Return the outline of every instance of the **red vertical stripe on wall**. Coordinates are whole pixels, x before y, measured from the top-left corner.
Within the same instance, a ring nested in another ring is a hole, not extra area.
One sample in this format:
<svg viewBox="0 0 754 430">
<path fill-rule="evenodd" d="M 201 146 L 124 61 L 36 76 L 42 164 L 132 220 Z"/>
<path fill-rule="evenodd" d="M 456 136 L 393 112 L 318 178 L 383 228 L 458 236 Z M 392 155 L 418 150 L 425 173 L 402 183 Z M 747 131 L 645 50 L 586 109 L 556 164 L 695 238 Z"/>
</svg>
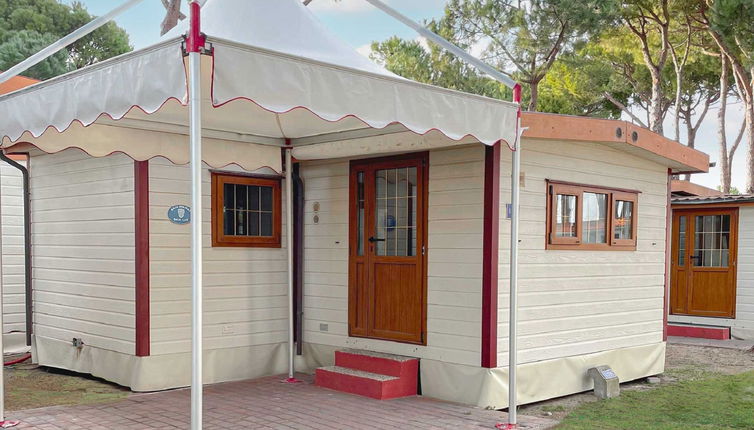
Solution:
<svg viewBox="0 0 754 430">
<path fill-rule="evenodd" d="M 667 185 L 666 227 L 665 260 L 665 280 L 664 285 L 663 318 L 663 340 L 667 342 L 668 334 L 668 319 L 671 281 L 670 278 L 672 235 L 672 208 L 671 203 L 672 185 L 672 170 L 668 168 Z"/>
<path fill-rule="evenodd" d="M 142 357 L 150 355 L 150 261 L 149 253 L 150 249 L 149 236 L 149 166 L 148 161 L 135 161 L 134 167 L 135 207 L 135 350 L 136 356 Z"/>
<path fill-rule="evenodd" d="M 482 348 L 481 366 L 487 368 L 497 367 L 497 339 L 498 307 L 498 256 L 500 212 L 500 157 L 501 145 L 498 141 L 494 146 L 486 146 L 485 151 L 484 208 L 482 284 Z"/>
</svg>

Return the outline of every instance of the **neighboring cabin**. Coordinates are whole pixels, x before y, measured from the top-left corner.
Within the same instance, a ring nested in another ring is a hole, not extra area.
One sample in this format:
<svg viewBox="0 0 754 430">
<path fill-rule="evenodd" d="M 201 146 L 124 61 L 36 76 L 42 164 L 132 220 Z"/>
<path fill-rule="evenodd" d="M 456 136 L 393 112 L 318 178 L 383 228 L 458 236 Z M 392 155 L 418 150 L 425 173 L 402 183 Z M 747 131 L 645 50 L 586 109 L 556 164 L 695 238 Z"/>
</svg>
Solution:
<svg viewBox="0 0 754 430">
<path fill-rule="evenodd" d="M 671 276 L 672 280 L 669 328 L 670 335 L 721 339 L 754 339 L 754 195 L 728 195 L 684 181 L 676 181 L 673 186 L 673 215 Z"/>
</svg>

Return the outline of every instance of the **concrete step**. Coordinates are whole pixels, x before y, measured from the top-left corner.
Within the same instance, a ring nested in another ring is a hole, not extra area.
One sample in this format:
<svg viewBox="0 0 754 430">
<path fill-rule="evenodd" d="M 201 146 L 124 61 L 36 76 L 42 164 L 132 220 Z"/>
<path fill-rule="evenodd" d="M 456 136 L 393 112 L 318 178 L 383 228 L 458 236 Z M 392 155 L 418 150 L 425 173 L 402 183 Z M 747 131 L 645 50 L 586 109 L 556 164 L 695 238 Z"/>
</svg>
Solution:
<svg viewBox="0 0 754 430">
<path fill-rule="evenodd" d="M 408 379 L 337 366 L 329 366 L 316 369 L 315 374 L 315 385 L 322 387 L 381 400 L 417 395 L 416 379 L 412 381 Z"/>
<path fill-rule="evenodd" d="M 362 350 L 348 349 L 335 351 L 335 365 L 342 367 L 374 373 L 402 378 L 411 378 L 416 381 L 418 378 L 418 369 L 419 361 L 417 358 Z"/>
<path fill-rule="evenodd" d="M 721 340 L 727 340 L 731 338 L 730 331 L 730 327 L 688 324 L 672 323 L 668 323 L 667 330 L 668 336 Z"/>
</svg>

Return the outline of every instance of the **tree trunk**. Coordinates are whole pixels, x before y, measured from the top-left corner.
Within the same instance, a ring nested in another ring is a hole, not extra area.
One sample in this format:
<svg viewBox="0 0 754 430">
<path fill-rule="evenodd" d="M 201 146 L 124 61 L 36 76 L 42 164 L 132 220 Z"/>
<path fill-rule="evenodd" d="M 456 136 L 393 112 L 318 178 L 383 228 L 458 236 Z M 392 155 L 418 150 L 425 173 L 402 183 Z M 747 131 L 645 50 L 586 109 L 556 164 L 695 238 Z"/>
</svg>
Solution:
<svg viewBox="0 0 754 430">
<path fill-rule="evenodd" d="M 680 119 L 681 121 L 680 107 L 682 99 L 683 70 L 684 68 L 676 66 L 676 87 L 675 106 L 674 129 L 674 137 L 676 141 L 680 141 Z"/>
<path fill-rule="evenodd" d="M 748 142 L 747 163 L 747 178 L 746 193 L 750 194 L 754 193 L 754 104 L 750 99 L 745 105 L 746 109 L 745 116 Z"/>
<path fill-rule="evenodd" d="M 528 111 L 533 112 L 537 112 L 538 93 L 538 89 L 539 81 L 535 81 L 530 83 L 530 99 L 528 107 Z"/>
<path fill-rule="evenodd" d="M 664 96 L 661 84 L 661 79 L 660 72 L 658 71 L 652 73 L 652 87 L 651 102 L 649 108 L 649 128 L 653 131 L 661 135 L 664 135 L 663 116 L 663 111 L 662 107 Z"/>
<path fill-rule="evenodd" d="M 727 95 L 729 82 L 728 73 L 728 64 L 726 55 L 721 55 L 720 94 L 720 104 L 717 117 L 718 123 L 718 138 L 720 149 L 720 155 L 719 160 L 721 172 L 720 182 L 721 190 L 724 194 L 729 194 L 731 185 L 731 166 L 729 162 L 729 156 L 728 152 L 726 131 Z"/>
</svg>

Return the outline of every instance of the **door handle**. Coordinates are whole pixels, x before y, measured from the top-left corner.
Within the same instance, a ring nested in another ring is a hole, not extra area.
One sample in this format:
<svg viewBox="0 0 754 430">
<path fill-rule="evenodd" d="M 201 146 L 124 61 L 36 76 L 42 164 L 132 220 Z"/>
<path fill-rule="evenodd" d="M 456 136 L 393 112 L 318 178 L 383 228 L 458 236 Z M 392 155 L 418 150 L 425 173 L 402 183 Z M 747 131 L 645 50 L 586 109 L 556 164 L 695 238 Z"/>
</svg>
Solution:
<svg viewBox="0 0 754 430">
<path fill-rule="evenodd" d="M 378 242 L 384 242 L 387 240 L 383 238 L 379 238 L 371 237 L 367 240 L 371 243 Z"/>
</svg>

